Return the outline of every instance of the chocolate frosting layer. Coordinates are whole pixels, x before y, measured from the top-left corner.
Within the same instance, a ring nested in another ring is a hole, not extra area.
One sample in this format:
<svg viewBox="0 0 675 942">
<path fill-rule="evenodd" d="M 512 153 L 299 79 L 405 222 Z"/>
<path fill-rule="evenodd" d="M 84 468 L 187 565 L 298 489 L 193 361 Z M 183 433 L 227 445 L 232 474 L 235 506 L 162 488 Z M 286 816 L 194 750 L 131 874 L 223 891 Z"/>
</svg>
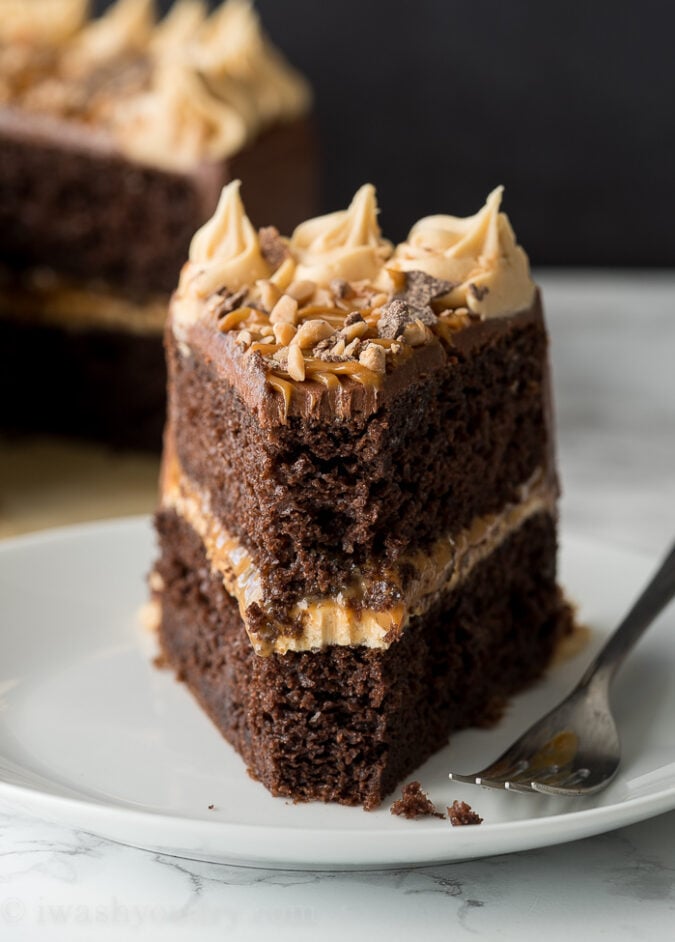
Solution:
<svg viewBox="0 0 675 942">
<path fill-rule="evenodd" d="M 341 378 L 338 388 L 328 388 L 319 382 L 309 380 L 293 384 L 290 402 L 286 409 L 282 397 L 268 382 L 269 368 L 259 352 L 249 353 L 239 344 L 234 333 L 215 330 L 210 322 L 198 319 L 180 334 L 184 354 L 205 358 L 216 366 L 224 381 L 234 388 L 247 407 L 256 414 L 260 425 L 269 428 L 285 424 L 291 417 L 306 421 L 349 421 L 355 418 L 364 419 L 375 413 L 388 401 L 407 387 L 423 380 L 431 373 L 443 369 L 458 355 L 465 357 L 515 328 L 530 323 L 543 324 L 543 315 L 540 295 L 538 291 L 530 309 L 507 317 L 473 322 L 451 334 L 451 338 L 435 338 L 427 344 L 413 349 L 409 356 L 383 377 L 379 385 L 365 385 L 348 376 Z"/>
</svg>

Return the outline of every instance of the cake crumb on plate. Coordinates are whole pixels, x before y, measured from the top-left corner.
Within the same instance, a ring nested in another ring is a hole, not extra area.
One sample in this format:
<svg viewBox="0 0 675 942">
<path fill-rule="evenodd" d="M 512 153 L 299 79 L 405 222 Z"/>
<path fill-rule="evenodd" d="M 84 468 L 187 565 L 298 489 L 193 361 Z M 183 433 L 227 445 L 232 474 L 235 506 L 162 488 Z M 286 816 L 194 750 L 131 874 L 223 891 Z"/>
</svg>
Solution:
<svg viewBox="0 0 675 942">
<path fill-rule="evenodd" d="M 481 824 L 483 820 L 466 802 L 455 800 L 451 806 L 447 808 L 448 816 L 452 826 L 460 826 Z"/>
<path fill-rule="evenodd" d="M 391 814 L 413 819 L 432 816 L 444 819 L 443 813 L 439 812 L 422 789 L 419 781 L 413 781 L 403 786 L 402 797 L 392 804 L 390 810 Z"/>
</svg>

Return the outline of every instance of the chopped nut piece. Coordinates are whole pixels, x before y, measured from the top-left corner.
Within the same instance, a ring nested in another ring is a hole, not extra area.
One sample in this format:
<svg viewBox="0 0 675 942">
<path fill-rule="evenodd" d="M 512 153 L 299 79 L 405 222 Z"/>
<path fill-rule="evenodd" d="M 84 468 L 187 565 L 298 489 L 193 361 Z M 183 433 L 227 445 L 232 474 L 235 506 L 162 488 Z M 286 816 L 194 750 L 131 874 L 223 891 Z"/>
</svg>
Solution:
<svg viewBox="0 0 675 942">
<path fill-rule="evenodd" d="M 359 357 L 359 363 L 374 372 L 383 374 L 386 370 L 386 353 L 384 348 L 377 344 L 369 343 Z"/>
<path fill-rule="evenodd" d="M 292 379 L 299 381 L 304 381 L 305 377 L 305 359 L 299 346 L 294 345 L 288 348 L 288 372 Z"/>
<path fill-rule="evenodd" d="M 281 264 L 290 254 L 287 246 L 281 237 L 278 230 L 273 226 L 268 226 L 259 229 L 258 234 L 260 249 L 264 259 L 270 266 L 274 270 L 278 269 Z"/>
<path fill-rule="evenodd" d="M 312 303 L 318 306 L 325 307 L 333 307 L 336 301 L 330 291 L 326 288 L 318 287 L 315 292 L 312 299 Z"/>
<path fill-rule="evenodd" d="M 333 346 L 331 350 L 332 355 L 341 356 L 345 353 L 346 345 L 344 339 L 340 338 Z"/>
<path fill-rule="evenodd" d="M 353 339 L 350 343 L 346 345 L 344 352 L 345 357 L 358 357 L 362 346 L 361 341 L 358 337 Z"/>
<path fill-rule="evenodd" d="M 289 347 L 283 347 L 275 352 L 272 363 L 273 367 L 276 366 L 286 371 L 288 367 Z"/>
<path fill-rule="evenodd" d="M 263 338 L 266 338 L 274 336 L 274 327 L 270 324 L 265 324 L 260 327 L 260 333 Z"/>
<path fill-rule="evenodd" d="M 295 271 L 296 264 L 293 258 L 289 256 L 282 263 L 269 280 L 283 291 L 292 282 Z"/>
<path fill-rule="evenodd" d="M 267 280 L 262 280 L 257 283 L 260 294 L 261 302 L 267 311 L 271 311 L 281 297 L 281 291 L 275 284 Z"/>
<path fill-rule="evenodd" d="M 309 300 L 314 294 L 317 286 L 314 281 L 304 280 L 292 282 L 286 290 L 286 293 L 293 298 L 300 304 Z"/>
<path fill-rule="evenodd" d="M 297 322 L 298 302 L 287 294 L 283 294 L 275 305 L 270 314 L 270 323 L 273 324 L 283 322 L 294 324 Z"/>
<path fill-rule="evenodd" d="M 274 336 L 277 342 L 285 346 L 289 345 L 293 339 L 296 333 L 296 329 L 292 324 L 285 322 L 281 322 L 274 324 L 273 330 Z"/>
<path fill-rule="evenodd" d="M 347 342 L 363 337 L 368 330 L 368 324 L 357 314 L 359 320 L 351 323 L 343 327 L 340 332 Z"/>
<path fill-rule="evenodd" d="M 403 338 L 410 346 L 415 347 L 425 344 L 430 337 L 430 332 L 420 319 L 416 319 L 413 323 L 406 325 L 403 332 Z"/>
<path fill-rule="evenodd" d="M 385 270 L 390 280 L 393 292 L 397 294 L 405 289 L 406 279 L 406 272 L 397 269 L 387 268 Z"/>
<path fill-rule="evenodd" d="M 303 323 L 299 328 L 294 341 L 300 348 L 312 348 L 321 341 L 331 336 L 335 333 L 334 329 L 329 323 L 322 319 L 313 319 Z"/>
<path fill-rule="evenodd" d="M 242 344 L 247 347 L 252 343 L 252 336 L 249 330 L 243 329 L 245 330 L 240 331 L 236 339 L 238 344 Z"/>
</svg>

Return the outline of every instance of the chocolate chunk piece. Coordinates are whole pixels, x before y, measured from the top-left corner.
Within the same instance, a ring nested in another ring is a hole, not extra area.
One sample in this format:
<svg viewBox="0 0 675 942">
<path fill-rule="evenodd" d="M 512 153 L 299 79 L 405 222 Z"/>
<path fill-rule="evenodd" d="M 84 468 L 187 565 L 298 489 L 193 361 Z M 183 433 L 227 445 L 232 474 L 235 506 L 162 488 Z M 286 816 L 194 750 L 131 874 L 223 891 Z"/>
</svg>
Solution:
<svg viewBox="0 0 675 942">
<path fill-rule="evenodd" d="M 416 819 L 422 817 L 432 817 L 444 818 L 443 814 L 438 811 L 422 789 L 419 781 L 413 781 L 404 786 L 402 793 L 402 797 L 393 803 L 390 809 L 391 814 L 405 817 L 409 819 Z"/>
<path fill-rule="evenodd" d="M 258 235 L 261 253 L 272 269 L 276 270 L 290 253 L 277 228 L 273 226 L 268 226 L 259 229 Z"/>
<path fill-rule="evenodd" d="M 395 295 L 393 303 L 397 301 L 405 303 L 408 307 L 412 320 L 417 319 L 427 326 L 432 327 L 437 323 L 437 316 L 431 307 L 430 302 L 435 298 L 448 293 L 455 286 L 450 282 L 439 279 L 417 270 L 405 272 L 405 288 Z"/>
<path fill-rule="evenodd" d="M 425 307 L 434 299 L 448 293 L 455 287 L 453 283 L 433 277 L 422 271 L 414 270 L 405 273 L 405 288 L 394 297 L 407 301 L 413 307 Z"/>
<path fill-rule="evenodd" d="M 248 292 L 248 288 L 243 288 L 235 292 L 231 292 L 226 289 L 222 289 L 213 296 L 213 305 L 212 310 L 216 317 L 220 319 L 229 313 L 241 307 L 247 296 Z"/>
<path fill-rule="evenodd" d="M 345 279 L 335 278 L 329 282 L 329 287 L 335 298 L 340 299 L 348 299 L 354 297 L 354 291 L 351 285 Z"/>
<path fill-rule="evenodd" d="M 455 800 L 451 806 L 447 808 L 448 816 L 452 826 L 461 826 L 481 824 L 483 820 L 466 802 Z"/>
<path fill-rule="evenodd" d="M 395 299 L 383 308 L 377 325 L 379 336 L 383 338 L 394 339 L 403 333 L 405 326 L 413 322 L 417 315 L 404 300 Z"/>
</svg>

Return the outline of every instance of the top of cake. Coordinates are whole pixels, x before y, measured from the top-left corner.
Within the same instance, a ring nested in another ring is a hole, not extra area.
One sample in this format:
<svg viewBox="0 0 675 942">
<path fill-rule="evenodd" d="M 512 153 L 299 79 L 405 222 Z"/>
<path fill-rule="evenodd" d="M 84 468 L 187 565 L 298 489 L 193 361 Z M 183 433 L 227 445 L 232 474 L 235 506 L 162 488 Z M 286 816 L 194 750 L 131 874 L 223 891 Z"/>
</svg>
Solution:
<svg viewBox="0 0 675 942">
<path fill-rule="evenodd" d="M 261 130 L 274 123 L 291 120 L 307 112 L 311 99 L 308 85 L 266 37 L 249 0 L 228 0 L 210 15 L 205 0 L 177 0 L 163 20 L 157 21 L 154 0 L 118 0 L 99 18 L 89 19 L 89 0 L 3 0 L 0 21 L 0 105 L 26 112 L 90 125 L 109 136 L 121 151 L 137 161 L 181 171 L 203 160 L 219 160 L 237 152 Z"/>
<path fill-rule="evenodd" d="M 299 390 L 307 413 L 319 404 L 322 391 L 330 393 L 335 413 L 349 414 L 355 384 L 375 395 L 393 377 L 408 377 L 445 361 L 448 352 L 466 328 L 531 310 L 536 292 L 525 251 L 518 245 L 506 215 L 500 211 L 503 187 L 495 188 L 478 214 L 465 218 L 442 215 L 424 217 L 414 225 L 405 241 L 395 246 L 383 238 L 379 227 L 375 190 L 369 183 L 360 188 L 347 209 L 305 221 L 286 239 L 270 226 L 256 232 L 246 215 L 236 180 L 224 188 L 216 213 L 195 235 L 172 307 L 172 329 L 184 344 L 193 329 L 227 344 L 231 356 L 241 358 L 250 378 L 264 376 L 267 387 L 276 391 L 281 421 L 285 421 Z"/>
</svg>

